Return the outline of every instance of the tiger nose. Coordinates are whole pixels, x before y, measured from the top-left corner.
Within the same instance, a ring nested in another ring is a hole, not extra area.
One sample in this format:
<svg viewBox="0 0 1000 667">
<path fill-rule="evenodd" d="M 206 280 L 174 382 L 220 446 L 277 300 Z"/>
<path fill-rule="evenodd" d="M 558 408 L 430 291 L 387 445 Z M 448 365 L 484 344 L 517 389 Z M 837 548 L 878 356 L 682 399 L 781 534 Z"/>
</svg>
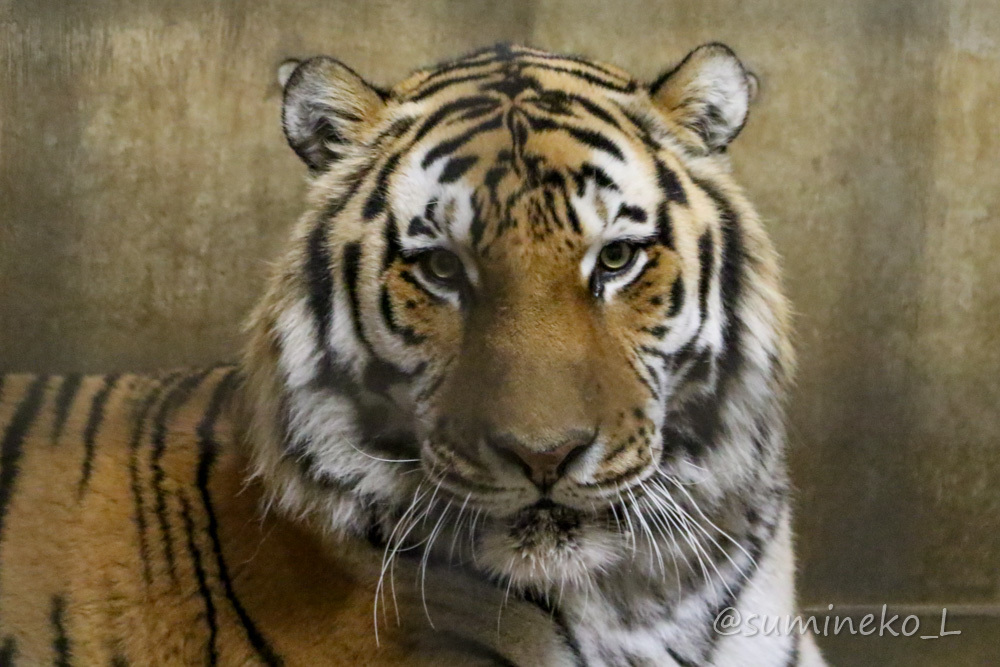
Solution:
<svg viewBox="0 0 1000 667">
<path fill-rule="evenodd" d="M 531 447 L 522 440 L 510 434 L 492 434 L 487 436 L 487 442 L 498 454 L 522 468 L 529 479 L 544 492 L 564 475 L 569 465 L 583 456 L 595 440 L 595 433 L 575 432 L 560 440 L 555 446 L 547 448 Z"/>
</svg>

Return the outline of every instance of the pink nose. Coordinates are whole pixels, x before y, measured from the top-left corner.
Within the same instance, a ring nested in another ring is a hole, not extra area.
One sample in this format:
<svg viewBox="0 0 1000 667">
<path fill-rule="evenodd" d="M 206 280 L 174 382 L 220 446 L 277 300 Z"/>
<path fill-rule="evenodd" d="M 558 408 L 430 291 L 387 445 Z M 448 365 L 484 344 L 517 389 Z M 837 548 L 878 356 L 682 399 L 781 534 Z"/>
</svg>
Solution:
<svg viewBox="0 0 1000 667">
<path fill-rule="evenodd" d="M 499 454 L 523 468 L 527 477 L 542 490 L 546 491 L 563 476 L 570 463 L 579 459 L 594 441 L 593 434 L 586 433 L 574 434 L 553 448 L 545 449 L 532 448 L 509 434 L 487 437 L 488 441 Z"/>
</svg>

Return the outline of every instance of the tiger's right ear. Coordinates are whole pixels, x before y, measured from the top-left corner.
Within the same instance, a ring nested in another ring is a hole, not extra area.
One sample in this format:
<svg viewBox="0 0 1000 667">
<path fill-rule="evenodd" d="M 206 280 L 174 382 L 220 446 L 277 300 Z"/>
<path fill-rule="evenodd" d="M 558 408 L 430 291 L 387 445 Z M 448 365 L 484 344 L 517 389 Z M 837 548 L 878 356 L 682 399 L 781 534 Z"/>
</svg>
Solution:
<svg viewBox="0 0 1000 667">
<path fill-rule="evenodd" d="M 348 67 L 333 58 L 319 56 L 301 62 L 287 61 L 278 69 L 278 77 L 284 88 L 282 122 L 285 135 L 290 145 L 311 170 L 322 171 L 342 156 L 345 148 L 360 141 L 364 131 L 374 123 L 385 105 L 383 94 Z"/>
</svg>

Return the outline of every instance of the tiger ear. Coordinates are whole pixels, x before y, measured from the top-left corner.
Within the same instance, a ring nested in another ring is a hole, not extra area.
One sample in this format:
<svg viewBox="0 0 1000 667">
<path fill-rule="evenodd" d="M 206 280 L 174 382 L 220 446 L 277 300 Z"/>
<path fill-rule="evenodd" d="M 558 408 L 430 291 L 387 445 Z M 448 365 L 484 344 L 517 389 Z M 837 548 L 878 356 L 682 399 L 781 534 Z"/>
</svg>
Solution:
<svg viewBox="0 0 1000 667">
<path fill-rule="evenodd" d="M 385 105 L 383 94 L 348 67 L 333 58 L 319 56 L 301 62 L 287 61 L 278 68 L 278 77 L 284 88 L 282 124 L 288 142 L 299 156 L 312 170 L 321 171 L 342 156 L 345 148 L 360 141 L 365 130 L 373 124 Z"/>
<path fill-rule="evenodd" d="M 701 46 L 691 52 L 674 68 L 661 76 L 650 88 L 653 103 L 657 108 L 700 137 L 710 151 L 719 151 L 725 148 L 739 133 L 746 121 L 749 105 L 758 88 L 757 78 L 748 72 L 732 50 L 721 43 L 709 43 Z"/>
</svg>

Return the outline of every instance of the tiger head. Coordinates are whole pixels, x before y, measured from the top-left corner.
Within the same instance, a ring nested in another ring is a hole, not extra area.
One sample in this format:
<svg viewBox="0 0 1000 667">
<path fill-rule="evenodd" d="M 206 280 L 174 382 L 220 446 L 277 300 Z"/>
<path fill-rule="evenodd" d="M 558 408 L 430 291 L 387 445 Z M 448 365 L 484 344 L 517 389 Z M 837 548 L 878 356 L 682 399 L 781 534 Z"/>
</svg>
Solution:
<svg viewBox="0 0 1000 667">
<path fill-rule="evenodd" d="M 654 551 L 634 547 L 641 542 L 688 557 L 672 533 L 680 521 L 668 512 L 700 512 L 750 492 L 781 459 L 778 404 L 788 364 L 784 303 L 778 289 L 773 255 L 752 210 L 729 177 L 725 148 L 742 128 L 757 83 L 728 48 L 714 43 L 700 48 L 650 85 L 610 66 L 504 44 L 414 74 L 389 90 L 374 87 L 337 60 L 314 57 L 284 71 L 283 125 L 289 143 L 311 170 L 311 206 L 252 321 L 253 339 L 247 354 L 255 464 L 278 505 L 332 530 L 367 535 L 393 549 L 407 543 L 458 545 L 463 559 L 518 586 L 541 588 L 578 583 Z"/>
</svg>

